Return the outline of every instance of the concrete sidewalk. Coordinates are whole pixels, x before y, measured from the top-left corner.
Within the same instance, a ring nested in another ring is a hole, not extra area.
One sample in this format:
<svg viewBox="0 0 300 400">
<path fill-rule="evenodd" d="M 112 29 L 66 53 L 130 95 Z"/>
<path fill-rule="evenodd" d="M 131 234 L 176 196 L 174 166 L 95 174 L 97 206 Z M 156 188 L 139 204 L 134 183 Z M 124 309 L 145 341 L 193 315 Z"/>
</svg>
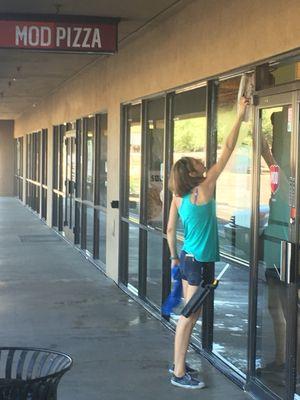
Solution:
<svg viewBox="0 0 300 400">
<path fill-rule="evenodd" d="M 202 375 L 208 387 L 201 390 L 189 391 L 171 386 L 167 369 L 168 362 L 172 359 L 173 334 L 122 291 L 76 251 L 16 200 L 12 198 L 0 198 L 0 334 L 1 346 L 33 346 L 49 348 L 62 351 L 71 355 L 74 360 L 74 367 L 63 378 L 59 386 L 59 400 L 125 400 L 138 399 L 148 400 L 207 399 L 222 400 L 226 398 L 232 400 L 241 400 L 250 398 L 192 350 L 189 355 L 193 365 L 199 366 Z"/>
</svg>

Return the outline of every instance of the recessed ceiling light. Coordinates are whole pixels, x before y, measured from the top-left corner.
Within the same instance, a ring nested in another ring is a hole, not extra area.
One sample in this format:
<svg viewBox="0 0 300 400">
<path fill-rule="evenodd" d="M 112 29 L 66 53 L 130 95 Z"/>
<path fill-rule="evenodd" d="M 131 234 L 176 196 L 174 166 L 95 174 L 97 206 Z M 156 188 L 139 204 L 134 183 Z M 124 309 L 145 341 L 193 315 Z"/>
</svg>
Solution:
<svg viewBox="0 0 300 400">
<path fill-rule="evenodd" d="M 14 81 L 18 80 L 14 77 L 11 79 Z"/>
<path fill-rule="evenodd" d="M 34 103 L 31 105 L 35 108 L 37 105 L 38 104 Z"/>
</svg>

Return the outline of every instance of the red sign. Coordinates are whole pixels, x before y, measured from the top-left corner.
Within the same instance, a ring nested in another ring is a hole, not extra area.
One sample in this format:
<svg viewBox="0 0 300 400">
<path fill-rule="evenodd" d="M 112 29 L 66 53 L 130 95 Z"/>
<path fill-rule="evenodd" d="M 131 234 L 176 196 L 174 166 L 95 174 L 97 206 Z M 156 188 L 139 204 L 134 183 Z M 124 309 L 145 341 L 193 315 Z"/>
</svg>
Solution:
<svg viewBox="0 0 300 400">
<path fill-rule="evenodd" d="M 81 52 L 104 53 L 114 53 L 117 49 L 117 20 L 109 22 L 84 22 L 82 21 L 76 22 L 73 17 L 70 22 L 61 18 L 57 21 L 53 20 L 41 21 L 19 20 L 17 19 L 13 20 L 1 19 L 0 15 L 0 48 L 24 49 L 65 52 Z"/>
<path fill-rule="evenodd" d="M 270 180 L 271 190 L 272 194 L 275 194 L 278 189 L 279 185 L 279 166 L 277 165 L 271 165 L 270 168 Z"/>
</svg>

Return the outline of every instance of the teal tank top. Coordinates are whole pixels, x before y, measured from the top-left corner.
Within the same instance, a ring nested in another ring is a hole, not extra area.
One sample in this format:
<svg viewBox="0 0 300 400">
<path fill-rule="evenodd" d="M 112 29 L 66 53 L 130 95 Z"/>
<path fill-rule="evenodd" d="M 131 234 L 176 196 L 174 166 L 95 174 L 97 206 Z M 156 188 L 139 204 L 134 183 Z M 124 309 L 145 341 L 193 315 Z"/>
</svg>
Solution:
<svg viewBox="0 0 300 400">
<path fill-rule="evenodd" d="M 202 262 L 210 262 L 219 261 L 219 245 L 217 225 L 216 210 L 215 200 L 213 199 L 206 203 L 198 205 L 191 202 L 191 194 L 189 193 L 182 198 L 182 201 L 178 211 L 184 227 L 184 244 L 182 250 L 193 255 L 196 260 Z"/>
</svg>

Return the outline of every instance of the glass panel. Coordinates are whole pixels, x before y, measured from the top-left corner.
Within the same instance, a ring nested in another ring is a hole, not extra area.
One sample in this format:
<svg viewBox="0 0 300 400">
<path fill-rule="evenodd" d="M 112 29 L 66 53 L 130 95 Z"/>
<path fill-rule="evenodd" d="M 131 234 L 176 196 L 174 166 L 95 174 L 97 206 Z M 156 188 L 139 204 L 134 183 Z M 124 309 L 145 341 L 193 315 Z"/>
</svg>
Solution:
<svg viewBox="0 0 300 400">
<path fill-rule="evenodd" d="M 138 105 L 130 106 L 128 108 L 128 125 L 129 141 L 130 145 L 129 150 L 129 215 L 130 215 L 136 218 L 139 217 L 140 207 L 140 193 L 141 171 L 141 141 L 142 137 L 141 130 L 141 119 L 140 115 L 141 111 L 141 106 L 139 103 Z"/>
<path fill-rule="evenodd" d="M 58 141 L 59 143 L 58 136 L 58 127 L 54 127 L 53 130 L 53 187 L 54 189 L 58 189 L 58 158 L 59 160 L 58 151 Z"/>
<path fill-rule="evenodd" d="M 42 189 L 42 218 L 46 220 L 47 216 L 47 189 Z"/>
<path fill-rule="evenodd" d="M 30 149 L 31 135 L 27 135 L 26 152 L 27 169 L 26 170 L 26 178 L 30 178 L 30 160 L 31 158 Z"/>
<path fill-rule="evenodd" d="M 75 225 L 75 195 L 76 175 L 76 148 L 75 139 L 73 136 L 71 139 L 71 163 L 70 178 L 70 182 L 71 186 L 70 189 L 71 193 L 70 200 L 70 205 L 71 209 L 70 216 L 70 226 L 72 229 Z"/>
<path fill-rule="evenodd" d="M 40 213 L 40 198 L 41 192 L 40 187 L 35 185 L 36 193 L 35 192 L 36 198 L 36 205 L 35 209 L 37 213 Z"/>
<path fill-rule="evenodd" d="M 173 158 L 175 162 L 182 157 L 189 156 L 187 157 L 201 158 L 206 164 L 206 142 L 207 130 L 206 101 L 207 89 L 206 86 L 174 95 L 174 130 L 173 134 L 174 148 Z M 177 250 L 179 254 L 181 250 L 183 237 L 183 228 L 180 220 L 178 220 L 177 229 Z M 199 318 L 193 334 L 200 340 L 201 322 Z M 171 316 L 175 319 L 177 319 L 182 307 L 178 307 Z"/>
<path fill-rule="evenodd" d="M 47 185 L 47 170 L 48 164 L 47 166 L 48 152 L 48 135 L 47 130 L 43 130 L 42 133 L 42 183 L 46 185 Z"/>
<path fill-rule="evenodd" d="M 63 230 L 63 197 L 59 195 L 58 196 L 58 203 L 57 201 L 58 206 L 57 210 L 58 220 L 58 230 L 61 231 Z"/>
<path fill-rule="evenodd" d="M 80 244 L 81 230 L 81 203 L 80 203 L 76 201 L 75 204 L 75 240 L 75 244 Z"/>
<path fill-rule="evenodd" d="M 279 280 L 280 266 L 281 241 L 288 241 L 289 214 L 288 181 L 290 174 L 290 149 L 291 141 L 292 107 L 286 106 L 263 109 L 261 115 L 262 154 L 260 174 L 260 209 L 259 264 L 257 322 L 256 369 L 257 377 L 279 395 L 283 395 L 285 388 L 284 378 L 286 357 L 285 342 L 286 338 L 287 286 Z"/>
<path fill-rule="evenodd" d="M 23 201 L 23 180 L 20 179 L 19 184 L 19 199 Z"/>
<path fill-rule="evenodd" d="M 174 149 L 173 158 L 175 162 L 182 157 L 188 156 L 189 157 L 200 158 L 206 163 L 206 132 L 207 128 L 206 107 L 206 86 L 193 90 L 177 94 L 174 97 L 174 133 L 173 131 Z M 179 238 L 183 238 L 183 228 L 179 219 L 177 226 L 177 233 Z"/>
<path fill-rule="evenodd" d="M 93 245 L 94 227 L 94 208 L 90 207 L 86 207 L 86 248 L 93 256 Z"/>
<path fill-rule="evenodd" d="M 236 262 L 230 261 L 230 267 L 222 279 L 222 283 L 215 292 L 214 307 L 214 336 L 213 351 L 243 372 L 247 371 L 247 342 L 248 320 L 248 297 L 249 275 L 250 237 L 251 201 L 252 190 L 251 185 L 252 151 L 252 121 L 242 124 L 237 145 L 229 161 L 217 182 L 216 195 L 218 229 L 221 252 L 238 260 Z M 217 157 L 219 157 L 224 143 L 233 126 L 236 116 L 236 106 L 240 80 L 240 76 L 219 82 L 217 114 Z M 226 264 L 227 261 L 216 262 L 216 277 Z M 230 287 L 230 298 L 227 296 Z"/>
<path fill-rule="evenodd" d="M 148 232 L 147 237 L 147 289 L 146 287 L 147 298 L 159 307 L 161 306 L 162 294 L 162 236 L 158 234 Z"/>
<path fill-rule="evenodd" d="M 65 127 L 64 125 L 60 125 L 59 129 L 59 133 L 58 152 L 58 168 L 59 190 L 63 192 L 64 190 L 65 183 L 64 179 L 65 175 L 65 162 L 63 158 L 64 156 L 64 148 L 63 150 L 64 142 Z"/>
<path fill-rule="evenodd" d="M 106 263 L 106 213 L 102 211 L 99 211 L 99 224 L 100 228 L 99 237 L 99 258 L 101 262 L 105 265 Z"/>
<path fill-rule="evenodd" d="M 257 85 L 257 89 L 260 90 L 295 81 L 300 79 L 300 62 L 295 59 L 293 61 L 276 63 L 272 65 L 266 64 L 257 67 L 256 77 Z M 299 59 L 299 55 L 297 58 Z"/>
<path fill-rule="evenodd" d="M 100 141 L 101 145 L 100 152 L 100 185 L 99 183 L 100 191 L 100 203 L 103 207 L 107 207 L 107 114 L 101 114 L 100 121 L 100 134 L 101 138 Z"/>
<path fill-rule="evenodd" d="M 36 166 L 35 177 L 36 181 L 40 182 L 40 157 L 41 139 L 41 132 L 38 132 L 34 135 L 36 135 L 35 152 L 36 162 Z"/>
<path fill-rule="evenodd" d="M 162 229 L 163 182 L 163 163 L 164 141 L 164 107 L 165 103 L 164 98 L 160 98 L 147 102 L 147 114 L 148 118 L 147 133 L 147 158 L 149 165 L 147 166 L 148 174 L 147 203 L 147 224 L 158 229 Z"/>
<path fill-rule="evenodd" d="M 82 134 L 82 120 L 77 120 L 76 125 L 76 176 L 76 186 L 75 197 L 80 198 L 81 196 L 81 178 L 82 158 L 81 146 Z"/>
<path fill-rule="evenodd" d="M 19 139 L 17 139 L 16 142 L 16 171 L 15 170 L 16 175 L 20 175 L 20 167 L 21 151 L 20 153 L 21 148 Z"/>
<path fill-rule="evenodd" d="M 70 225 L 71 200 L 70 192 L 70 188 L 71 166 L 71 139 L 66 137 L 65 141 L 64 164 L 66 164 L 65 168 L 66 172 L 65 181 L 66 182 L 65 189 L 65 195 L 64 199 L 65 203 L 64 208 L 65 213 L 64 220 L 64 225 L 69 227 Z"/>
<path fill-rule="evenodd" d="M 58 227 L 58 197 L 54 192 L 53 194 L 53 203 L 52 208 L 53 206 L 52 213 L 52 226 L 54 227 Z"/>
<path fill-rule="evenodd" d="M 128 252 L 128 283 L 129 283 L 136 288 L 138 288 L 138 282 L 139 260 L 139 229 L 136 225 L 130 224 L 129 225 Z"/>
<path fill-rule="evenodd" d="M 95 118 L 93 117 L 88 119 L 87 125 L 86 140 L 86 177 L 85 181 L 86 185 L 85 199 L 89 201 L 93 202 L 93 194 L 94 186 L 93 182 L 94 178 L 94 149 L 95 127 Z"/>
<path fill-rule="evenodd" d="M 23 138 L 18 139 L 20 140 L 20 176 L 24 177 L 23 176 Z"/>
</svg>

